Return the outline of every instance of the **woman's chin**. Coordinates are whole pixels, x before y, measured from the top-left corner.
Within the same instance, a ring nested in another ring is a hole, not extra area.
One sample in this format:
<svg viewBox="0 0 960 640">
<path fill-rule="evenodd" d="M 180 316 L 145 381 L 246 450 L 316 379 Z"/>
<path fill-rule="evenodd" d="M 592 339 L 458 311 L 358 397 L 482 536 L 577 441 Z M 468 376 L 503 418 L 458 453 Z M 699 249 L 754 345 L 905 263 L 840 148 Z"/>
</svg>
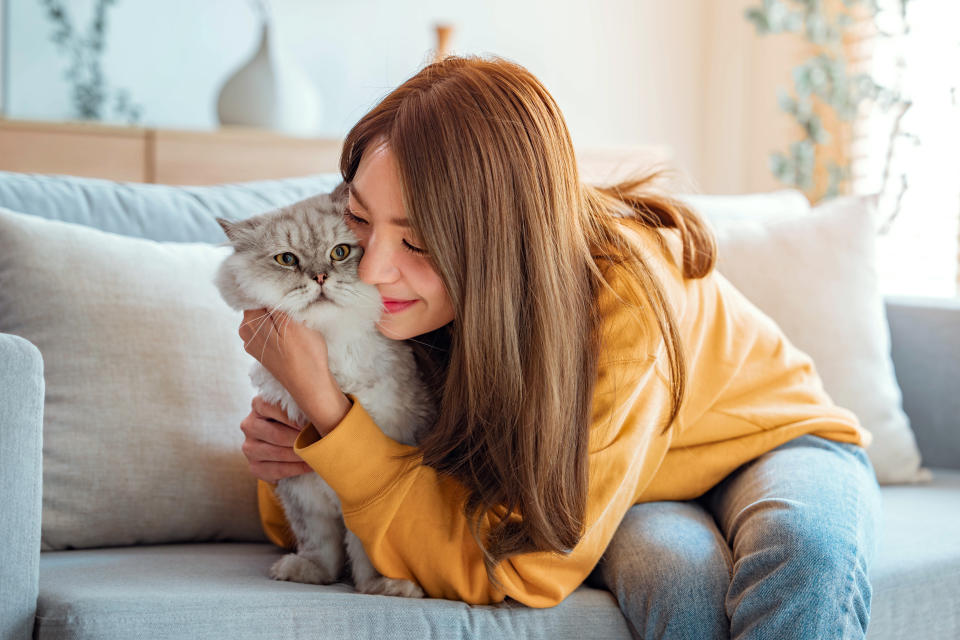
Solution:
<svg viewBox="0 0 960 640">
<path fill-rule="evenodd" d="M 383 319 L 390 314 L 384 313 L 380 321 L 376 322 L 376 327 L 383 336 L 393 340 L 403 340 L 410 337 L 396 327 L 394 323 L 389 318 Z"/>
</svg>

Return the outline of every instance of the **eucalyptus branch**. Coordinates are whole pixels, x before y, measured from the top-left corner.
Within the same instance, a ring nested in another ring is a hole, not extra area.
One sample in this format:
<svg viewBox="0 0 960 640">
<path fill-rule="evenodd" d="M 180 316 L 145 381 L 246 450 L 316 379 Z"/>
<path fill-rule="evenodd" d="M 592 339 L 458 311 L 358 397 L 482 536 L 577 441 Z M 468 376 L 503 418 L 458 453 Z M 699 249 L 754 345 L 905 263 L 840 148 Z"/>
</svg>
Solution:
<svg viewBox="0 0 960 640">
<path fill-rule="evenodd" d="M 848 122 L 854 119 L 862 102 L 873 101 L 885 110 L 906 103 L 897 91 L 881 86 L 867 73 L 851 75 L 843 50 L 843 33 L 853 22 L 853 15 L 841 9 L 830 13 L 822 0 L 763 0 L 761 5 L 748 8 L 744 13 L 759 34 L 776 33 L 795 33 L 819 47 L 820 52 L 793 69 L 794 98 L 782 89 L 778 89 L 778 99 L 781 109 L 793 117 L 804 133 L 804 138 L 791 144 L 789 155 L 777 152 L 770 155 L 771 172 L 783 183 L 806 190 L 812 189 L 817 146 L 830 142 L 830 136 L 814 110 L 811 98 L 815 96 L 842 121 Z M 824 197 L 833 197 L 848 183 L 851 174 L 849 163 L 842 165 L 832 163 L 827 169 L 829 180 Z M 876 25 L 881 8 L 877 0 L 842 0 L 843 7 L 851 9 L 858 5 L 864 6 Z M 906 26 L 906 6 L 911 0 L 899 0 L 903 22 Z M 899 133 L 898 127 L 892 135 L 890 143 Z"/>
<path fill-rule="evenodd" d="M 881 184 L 884 185 L 888 184 L 894 153 L 896 139 L 900 136 L 901 122 L 906 113 L 912 105 L 912 101 L 907 101 L 900 104 L 899 111 L 894 121 L 887 147 Z M 881 224 L 878 231 L 879 235 L 885 235 L 889 230 L 901 209 L 901 203 L 906 191 L 908 187 L 908 182 L 906 176 L 901 174 L 901 182 L 899 191 L 895 200 L 895 203 L 889 216 Z"/>
<path fill-rule="evenodd" d="M 75 113 L 78 118 L 86 120 L 103 120 L 105 115 L 105 105 L 111 93 L 104 78 L 101 62 L 106 40 L 108 9 L 116 4 L 117 0 L 96 0 L 92 19 L 85 36 L 80 35 L 71 20 L 64 3 L 59 0 L 39 0 L 46 10 L 48 19 L 53 23 L 54 29 L 51 38 L 61 52 L 68 56 L 70 64 L 64 75 L 71 85 L 71 95 Z M 118 89 L 112 92 L 114 97 L 113 116 L 126 119 L 129 124 L 139 122 L 143 107 L 131 101 L 128 90 Z"/>
</svg>

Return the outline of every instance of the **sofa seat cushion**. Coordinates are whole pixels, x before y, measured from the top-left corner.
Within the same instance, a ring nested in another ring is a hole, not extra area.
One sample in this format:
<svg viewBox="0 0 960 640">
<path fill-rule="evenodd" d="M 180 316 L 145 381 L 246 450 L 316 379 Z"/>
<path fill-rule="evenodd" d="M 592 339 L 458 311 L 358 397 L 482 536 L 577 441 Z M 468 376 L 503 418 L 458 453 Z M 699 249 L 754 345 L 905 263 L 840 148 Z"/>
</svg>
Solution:
<svg viewBox="0 0 960 640">
<path fill-rule="evenodd" d="M 417 600 L 358 594 L 346 583 L 318 586 L 273 581 L 266 577 L 269 566 L 284 552 L 270 544 L 210 543 L 42 552 L 36 638 L 185 638 L 360 638 L 379 637 L 402 638 L 516 637 L 537 638 L 630 638 L 626 623 L 611 593 L 584 585 L 553 609 L 530 609 L 511 600 L 492 606 L 472 606 L 461 602 L 432 599 Z M 882 487 L 883 517 L 878 553 L 870 572 L 874 591 L 868 640 L 890 640 L 909 637 L 935 640 L 960 637 L 960 489 L 960 471 L 934 468 L 932 484 Z"/>
<path fill-rule="evenodd" d="M 244 543 L 199 543 L 42 552 L 40 590 L 34 639 L 128 639 L 133 637 L 182 639 L 303 638 L 445 638 L 630 638 L 626 623 L 611 592 L 583 586 L 553 609 L 533 609 L 511 600 L 487 607 L 440 599 L 417 599 L 359 594 L 346 582 L 323 586 L 274 581 L 267 577 L 268 568 L 283 552 L 273 545 Z"/>
<path fill-rule="evenodd" d="M 926 640 L 954 640 L 960 637 L 960 471 L 932 466 L 933 481 L 928 485 L 882 486 L 882 525 L 877 556 L 871 569 L 871 582 L 874 588 L 868 640 L 890 640 L 906 638 L 922 638 Z"/>
</svg>

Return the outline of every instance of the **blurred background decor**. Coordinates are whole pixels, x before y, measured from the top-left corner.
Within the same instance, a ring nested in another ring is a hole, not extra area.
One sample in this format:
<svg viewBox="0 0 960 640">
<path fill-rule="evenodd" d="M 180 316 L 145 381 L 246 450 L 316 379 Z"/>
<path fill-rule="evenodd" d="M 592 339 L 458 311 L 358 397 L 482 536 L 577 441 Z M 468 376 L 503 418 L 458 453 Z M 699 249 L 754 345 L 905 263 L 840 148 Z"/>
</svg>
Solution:
<svg viewBox="0 0 960 640">
<path fill-rule="evenodd" d="M 84 33 L 75 24 L 64 3 L 58 0 L 40 0 L 53 27 L 50 39 L 56 44 L 59 51 L 69 59 L 69 66 L 63 75 L 69 82 L 74 117 L 83 120 L 124 120 L 131 125 L 139 122 L 142 114 L 142 106 L 134 102 L 129 91 L 123 88 L 111 89 L 102 69 L 102 59 L 106 43 L 108 24 L 108 11 L 118 0 L 96 0 L 93 9 L 93 15 Z"/>
<path fill-rule="evenodd" d="M 441 60 L 448 55 L 450 55 L 452 38 L 454 29 L 454 25 L 439 22 L 434 25 L 436 40 L 436 44 L 432 61 L 435 62 Z"/>
<path fill-rule="evenodd" d="M 61 173 L 183 185 L 333 172 L 343 136 L 381 97 L 437 57 L 448 54 L 496 54 L 524 65 L 546 85 L 562 110 L 586 181 L 609 182 L 653 162 L 667 162 L 677 170 L 670 188 L 714 195 L 770 192 L 796 184 L 813 204 L 834 195 L 878 194 L 878 270 L 884 292 L 953 297 L 960 293 L 960 3 L 939 0 L 606 0 L 601 6 L 558 0 L 556 10 L 544 11 L 541 0 L 472 0 L 397 4 L 382 1 L 272 0 L 268 16 L 249 0 L 165 0 L 164 2 L 60 0 L 74 25 L 104 23 L 99 68 L 111 87 L 125 87 L 143 109 L 135 128 L 105 112 L 100 124 L 77 120 L 61 50 L 51 39 L 47 0 L 5 0 L 6 120 L 0 119 L 0 170 Z M 322 98 L 322 118 L 314 126 L 305 114 L 298 125 L 307 135 L 279 125 L 223 124 L 217 110 L 222 88 L 253 58 L 266 30 L 272 69 L 299 68 Z M 842 36 L 831 63 L 824 47 L 827 17 L 850 14 L 831 28 Z M 807 176 L 807 189 L 794 182 L 784 182 L 771 170 L 770 154 L 781 153 L 780 176 Z M 813 169 L 800 169 L 788 149 L 800 140 L 796 158 L 813 158 Z M 821 95 L 836 97 L 845 106 L 834 108 Z M 883 110 L 883 94 L 900 100 Z M 805 127 L 784 106 L 806 116 Z M 274 52 L 290 61 L 277 66 Z"/>
<path fill-rule="evenodd" d="M 960 103 L 957 98 L 960 87 L 960 39 L 954 27 L 960 20 L 960 3 L 940 3 L 927 0 L 766 0 L 744 11 L 759 35 L 787 34 L 806 43 L 806 57 L 792 69 L 793 93 L 777 87 L 779 107 L 793 119 L 799 137 L 789 143 L 789 151 L 768 154 L 771 173 L 784 185 L 802 189 L 812 202 L 855 193 L 878 193 L 877 224 L 880 276 L 887 290 L 935 295 L 960 294 L 960 171 Z"/>
<path fill-rule="evenodd" d="M 259 45 L 252 58 L 227 80 L 220 91 L 217 103 L 218 118 L 221 125 L 238 125 L 264 128 L 290 135 L 305 136 L 318 135 L 322 122 L 322 104 L 320 95 L 309 79 L 298 66 L 296 61 L 286 54 L 274 31 L 270 7 L 266 0 L 257 0 L 253 3 L 261 21 Z"/>
<path fill-rule="evenodd" d="M 802 189 L 813 202 L 848 192 L 851 164 L 848 151 L 851 125 L 865 101 L 870 101 L 884 111 L 896 108 L 903 114 L 910 105 L 897 88 L 882 87 L 867 71 L 857 69 L 858 59 L 848 57 L 850 43 L 862 38 L 868 22 L 875 24 L 881 8 L 876 0 L 764 0 L 761 5 L 748 8 L 744 15 L 755 27 L 758 34 L 794 33 L 812 45 L 812 55 L 792 69 L 794 91 L 792 96 L 782 87 L 777 88 L 778 102 L 782 110 L 790 115 L 802 129 L 804 137 L 790 144 L 788 153 L 778 151 L 769 155 L 771 172 L 784 184 Z M 906 8 L 910 0 L 896 0 L 903 33 L 907 33 Z M 896 37 L 900 34 L 875 31 L 871 37 Z M 890 136 L 911 135 L 899 131 L 899 126 Z"/>
</svg>

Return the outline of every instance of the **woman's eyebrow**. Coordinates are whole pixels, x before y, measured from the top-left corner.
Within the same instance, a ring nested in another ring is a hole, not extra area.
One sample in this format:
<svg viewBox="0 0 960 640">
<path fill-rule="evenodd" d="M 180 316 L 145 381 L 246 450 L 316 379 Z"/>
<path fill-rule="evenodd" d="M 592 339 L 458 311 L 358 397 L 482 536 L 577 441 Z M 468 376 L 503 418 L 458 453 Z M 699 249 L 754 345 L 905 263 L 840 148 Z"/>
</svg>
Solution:
<svg viewBox="0 0 960 640">
<path fill-rule="evenodd" d="M 358 202 L 363 209 L 370 212 L 370 208 L 366 205 L 353 185 L 349 183 L 348 187 L 349 191 Z M 410 226 L 409 221 L 405 218 L 394 218 L 389 221 L 395 225 L 405 228 L 409 228 Z"/>
</svg>

